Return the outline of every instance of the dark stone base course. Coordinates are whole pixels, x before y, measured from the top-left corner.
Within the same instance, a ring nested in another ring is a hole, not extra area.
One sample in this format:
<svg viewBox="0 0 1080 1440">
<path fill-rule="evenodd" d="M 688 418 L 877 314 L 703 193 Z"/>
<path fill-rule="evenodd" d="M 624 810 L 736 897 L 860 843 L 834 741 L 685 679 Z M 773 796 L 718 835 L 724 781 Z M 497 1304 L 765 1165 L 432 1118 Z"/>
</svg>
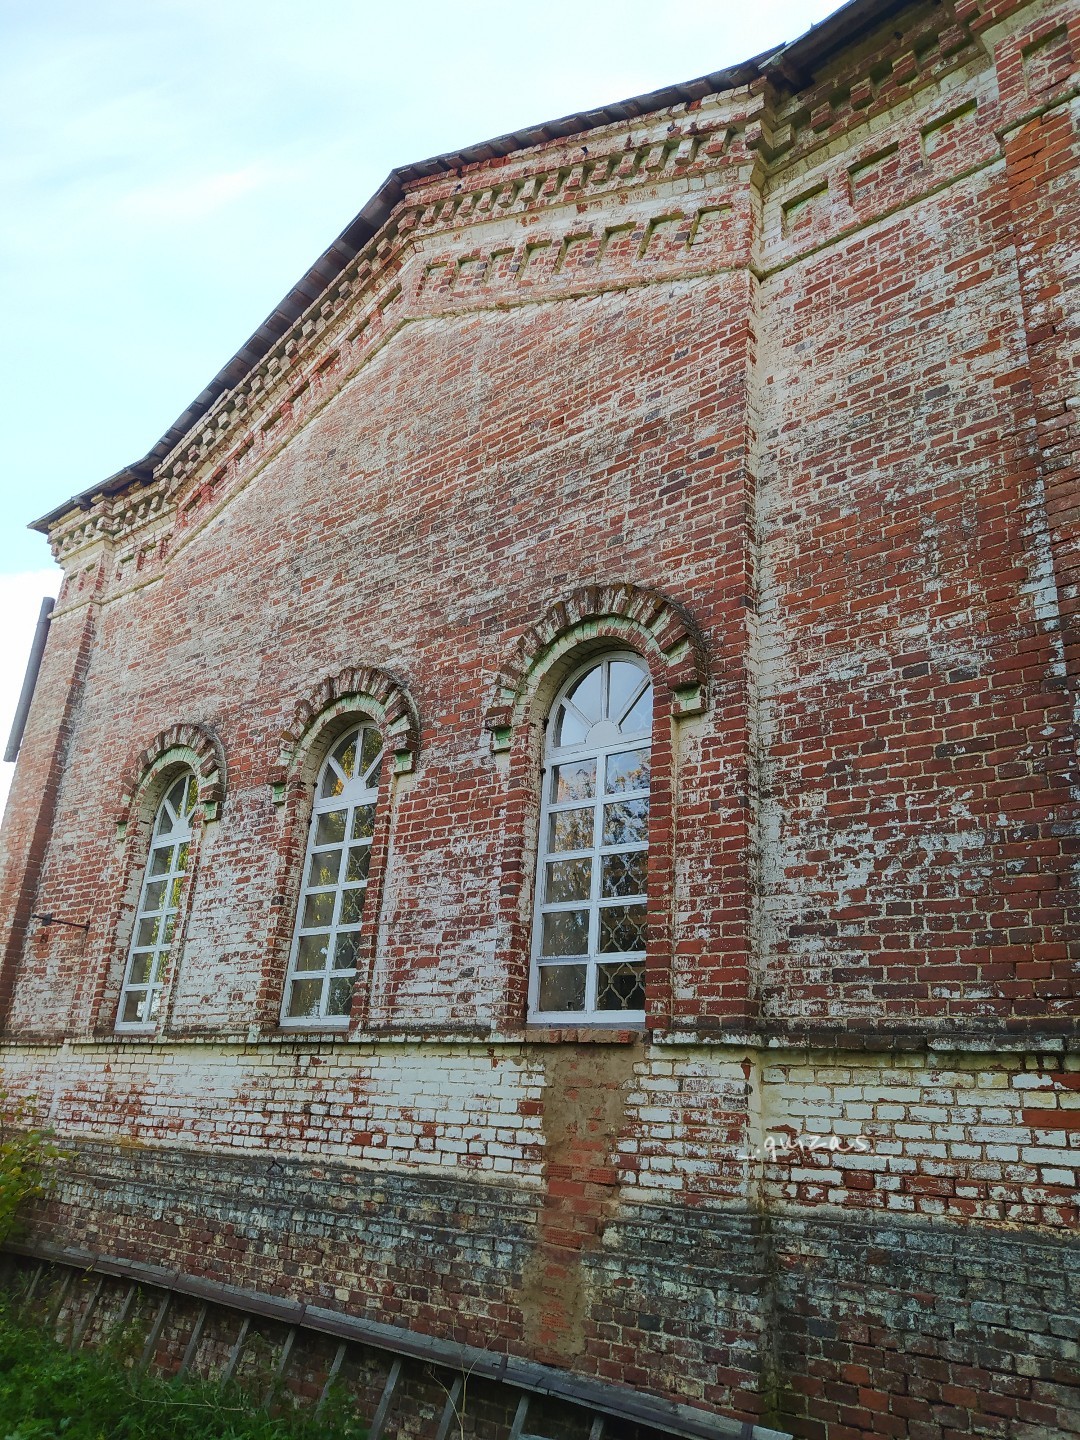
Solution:
<svg viewBox="0 0 1080 1440">
<path fill-rule="evenodd" d="M 1062 1440 L 1080 1435 L 1077 1345 L 1080 1335 L 1080 1247 L 1058 1237 L 892 1216 L 860 1220 L 820 1214 L 761 1215 L 671 1205 L 624 1205 L 579 1262 L 583 1291 L 580 1371 L 695 1404 L 750 1413 L 809 1440 L 844 1440 L 868 1434 L 939 1440 L 970 1434 L 1013 1440 Z M 528 1266 L 538 1244 L 539 1192 L 507 1183 L 319 1166 L 286 1159 L 84 1143 L 35 1225 L 41 1238 L 316 1303 L 488 1349 L 530 1354 Z"/>
</svg>

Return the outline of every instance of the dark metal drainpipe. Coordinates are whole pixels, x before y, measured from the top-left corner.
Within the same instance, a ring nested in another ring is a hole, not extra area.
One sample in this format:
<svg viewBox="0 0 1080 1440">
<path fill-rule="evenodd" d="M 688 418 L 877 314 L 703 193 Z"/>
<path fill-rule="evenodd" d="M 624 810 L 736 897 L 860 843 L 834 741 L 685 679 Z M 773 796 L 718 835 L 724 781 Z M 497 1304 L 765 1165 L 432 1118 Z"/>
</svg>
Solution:
<svg viewBox="0 0 1080 1440">
<path fill-rule="evenodd" d="M 55 603 L 54 599 L 46 597 L 42 600 L 31 650 L 18 703 L 4 755 L 4 762 L 11 763 L 16 760 L 25 728 L 26 721 L 33 696 L 47 637 L 52 613 Z"/>
</svg>

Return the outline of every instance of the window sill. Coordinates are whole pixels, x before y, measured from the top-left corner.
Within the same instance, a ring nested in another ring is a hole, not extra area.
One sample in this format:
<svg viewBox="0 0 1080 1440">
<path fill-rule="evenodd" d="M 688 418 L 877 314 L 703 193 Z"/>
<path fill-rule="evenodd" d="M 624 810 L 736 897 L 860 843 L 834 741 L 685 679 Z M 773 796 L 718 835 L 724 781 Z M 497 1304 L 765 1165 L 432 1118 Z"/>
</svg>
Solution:
<svg viewBox="0 0 1080 1440">
<path fill-rule="evenodd" d="M 644 1021 L 620 1026 L 606 1026 L 593 1023 L 576 1026 L 563 1023 L 551 1024 L 541 1021 L 529 1021 L 520 1032 L 520 1038 L 526 1042 L 557 1044 L 630 1044 L 638 1042 L 648 1034 Z"/>
</svg>

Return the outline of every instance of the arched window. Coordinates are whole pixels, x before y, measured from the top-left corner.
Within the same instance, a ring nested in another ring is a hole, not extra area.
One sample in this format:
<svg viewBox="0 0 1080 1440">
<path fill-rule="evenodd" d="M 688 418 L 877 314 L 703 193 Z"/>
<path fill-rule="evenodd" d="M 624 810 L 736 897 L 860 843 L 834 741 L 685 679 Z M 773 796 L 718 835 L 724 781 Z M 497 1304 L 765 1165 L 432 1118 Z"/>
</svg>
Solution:
<svg viewBox="0 0 1080 1440">
<path fill-rule="evenodd" d="M 559 691 L 547 725 L 529 1017 L 548 1021 L 644 1021 L 648 825 L 653 691 L 648 669 L 638 655 L 621 653 L 590 661 Z"/>
<path fill-rule="evenodd" d="M 326 758 L 318 775 L 306 854 L 303 881 L 282 1008 L 282 1024 L 345 1023 L 350 1012 L 384 746 L 382 736 L 373 724 L 360 724 L 337 741 Z"/>
<path fill-rule="evenodd" d="M 190 859 L 192 838 L 191 817 L 198 800 L 198 780 L 189 769 L 171 782 L 156 812 L 152 828 L 150 849 L 140 895 L 119 1006 L 117 1028 L 151 1026 L 157 1019 L 165 975 L 166 962 L 172 944 Z"/>
</svg>

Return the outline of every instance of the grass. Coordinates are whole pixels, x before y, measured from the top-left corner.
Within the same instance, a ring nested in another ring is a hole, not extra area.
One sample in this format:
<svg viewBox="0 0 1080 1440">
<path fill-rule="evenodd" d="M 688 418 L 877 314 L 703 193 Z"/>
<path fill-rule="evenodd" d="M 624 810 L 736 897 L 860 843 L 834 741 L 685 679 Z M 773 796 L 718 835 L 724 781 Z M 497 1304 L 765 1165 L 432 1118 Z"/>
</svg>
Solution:
<svg viewBox="0 0 1080 1440">
<path fill-rule="evenodd" d="M 0 1440 L 361 1440 L 367 1431 L 339 1405 L 317 1420 L 304 1412 L 272 1417 L 235 1387 L 221 1392 L 212 1384 L 195 1380 L 170 1381 L 138 1373 L 127 1367 L 117 1352 L 88 1350 L 73 1355 L 42 1331 L 15 1323 L 0 1309 Z"/>
</svg>

